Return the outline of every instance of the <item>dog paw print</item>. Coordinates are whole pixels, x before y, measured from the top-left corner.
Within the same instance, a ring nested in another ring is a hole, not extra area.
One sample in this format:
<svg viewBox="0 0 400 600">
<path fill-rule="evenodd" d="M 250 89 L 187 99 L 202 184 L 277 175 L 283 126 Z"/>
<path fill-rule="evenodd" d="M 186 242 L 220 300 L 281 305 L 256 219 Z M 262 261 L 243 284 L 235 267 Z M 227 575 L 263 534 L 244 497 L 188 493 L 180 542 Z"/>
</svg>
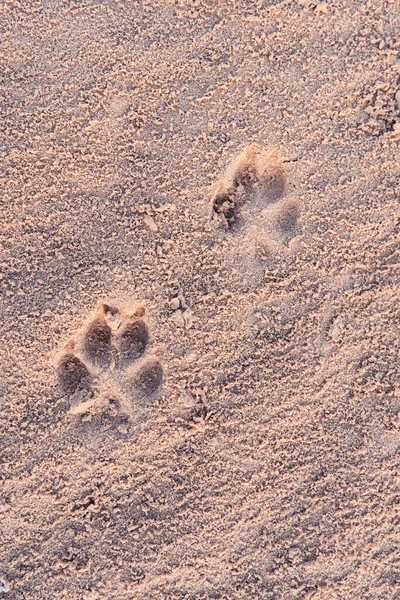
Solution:
<svg viewBox="0 0 400 600">
<path fill-rule="evenodd" d="M 70 398 L 71 413 L 78 414 L 103 409 L 130 414 L 135 406 L 149 405 L 157 398 L 163 382 L 163 368 L 159 358 L 155 355 L 149 355 L 148 350 L 150 334 L 148 325 L 145 319 L 145 310 L 141 305 L 132 312 L 127 312 L 116 307 L 102 304 L 90 320 L 66 346 L 57 363 L 57 375 L 63 392 Z"/>
<path fill-rule="evenodd" d="M 248 277 L 249 270 L 254 276 L 254 281 L 259 280 L 260 274 L 264 271 L 263 279 L 269 279 L 271 272 L 279 271 L 295 246 L 290 242 L 301 233 L 301 215 L 299 199 L 288 194 L 288 176 L 284 163 L 292 160 L 283 161 L 276 150 L 269 151 L 259 146 L 253 144 L 246 147 L 229 165 L 223 177 L 216 186 L 211 202 L 211 218 L 221 227 L 234 235 L 228 235 L 225 242 L 225 253 L 231 257 L 234 269 L 238 269 Z M 250 270 L 248 260 L 254 261 Z"/>
<path fill-rule="evenodd" d="M 247 226 L 251 223 L 256 223 L 260 221 L 260 216 L 263 211 L 267 214 L 270 225 L 276 232 L 276 236 L 285 243 L 297 233 L 300 210 L 298 199 L 291 197 L 286 198 L 287 187 L 287 175 L 284 162 L 275 150 L 268 151 L 252 143 L 244 149 L 230 164 L 222 180 L 217 185 L 211 203 L 211 216 L 228 229 L 232 229 L 237 225 L 243 224 Z"/>
<path fill-rule="evenodd" d="M 231 229 L 240 219 L 241 208 L 246 204 L 252 204 L 258 211 L 278 201 L 284 196 L 287 185 L 286 173 L 283 162 L 276 151 L 267 151 L 257 145 L 251 144 L 244 149 L 230 164 L 223 178 L 218 184 L 212 199 L 212 216 L 218 218 Z"/>
</svg>

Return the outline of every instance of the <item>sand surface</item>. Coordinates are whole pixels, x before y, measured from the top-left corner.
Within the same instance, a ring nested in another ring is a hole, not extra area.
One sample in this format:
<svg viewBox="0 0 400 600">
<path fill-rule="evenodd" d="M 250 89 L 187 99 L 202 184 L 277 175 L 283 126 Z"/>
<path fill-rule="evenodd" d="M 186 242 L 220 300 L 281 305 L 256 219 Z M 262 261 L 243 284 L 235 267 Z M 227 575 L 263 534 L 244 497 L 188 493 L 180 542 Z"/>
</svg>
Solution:
<svg viewBox="0 0 400 600">
<path fill-rule="evenodd" d="M 7 600 L 209 600 L 373 600 L 400 599 L 400 494 L 399 279 L 400 3 L 387 0 L 188 1 L 2 0 L 0 13 L 1 247 L 1 407 L 0 598 Z M 122 343 L 120 324 L 142 306 L 149 339 L 129 364 L 90 348 L 87 325 L 102 310 L 116 347 Z M 275 195 L 263 195 L 262 181 L 238 183 L 235 159 L 253 143 L 259 156 L 273 152 L 282 183 Z M 89 372 L 87 383 L 70 392 L 56 374 L 64 347 Z M 214 200 L 222 187 L 233 207 Z M 140 369 L 154 366 L 150 379 Z"/>
</svg>

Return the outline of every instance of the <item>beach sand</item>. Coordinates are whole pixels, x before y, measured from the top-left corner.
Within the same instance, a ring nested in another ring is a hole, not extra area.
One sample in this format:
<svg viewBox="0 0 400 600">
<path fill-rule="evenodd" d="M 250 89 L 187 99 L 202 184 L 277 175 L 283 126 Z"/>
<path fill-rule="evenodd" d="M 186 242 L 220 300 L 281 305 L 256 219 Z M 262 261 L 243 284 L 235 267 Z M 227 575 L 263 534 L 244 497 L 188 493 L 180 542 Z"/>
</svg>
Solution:
<svg viewBox="0 0 400 600">
<path fill-rule="evenodd" d="M 16 600 L 182 600 L 371 600 L 400 598 L 399 487 L 400 428 L 399 275 L 400 7 L 398 1 L 312 0 L 254 1 L 4 1 L 1 11 L 1 323 L 1 407 L 0 598 Z"/>
</svg>

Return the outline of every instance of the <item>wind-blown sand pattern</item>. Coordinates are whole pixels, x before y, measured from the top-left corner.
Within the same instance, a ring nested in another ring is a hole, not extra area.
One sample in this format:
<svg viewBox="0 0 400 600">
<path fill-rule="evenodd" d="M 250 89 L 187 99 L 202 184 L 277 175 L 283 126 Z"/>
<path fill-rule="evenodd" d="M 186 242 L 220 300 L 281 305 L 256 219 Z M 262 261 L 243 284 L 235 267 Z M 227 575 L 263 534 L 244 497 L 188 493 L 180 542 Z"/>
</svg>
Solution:
<svg viewBox="0 0 400 600">
<path fill-rule="evenodd" d="M 45 2 L 9 0 L 1 8 L 1 299 L 0 458 L 1 469 L 0 598 L 7 600 L 255 600 L 391 600 L 400 599 L 399 493 L 400 436 L 399 269 L 400 14 L 398 1 L 266 1 Z"/>
</svg>

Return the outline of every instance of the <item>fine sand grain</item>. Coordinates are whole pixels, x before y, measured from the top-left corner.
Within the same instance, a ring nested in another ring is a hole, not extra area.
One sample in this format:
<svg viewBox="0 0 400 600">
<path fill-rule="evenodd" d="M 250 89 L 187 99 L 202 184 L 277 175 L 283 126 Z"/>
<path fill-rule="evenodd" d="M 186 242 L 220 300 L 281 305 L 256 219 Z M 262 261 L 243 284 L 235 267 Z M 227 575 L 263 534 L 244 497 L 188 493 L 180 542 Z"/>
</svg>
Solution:
<svg viewBox="0 0 400 600">
<path fill-rule="evenodd" d="M 0 600 L 400 600 L 400 341 L 399 278 L 400 6 L 398 0 L 285 0 L 25 1 L 3 0 L 0 10 L 1 212 L 1 380 Z"/>
</svg>

